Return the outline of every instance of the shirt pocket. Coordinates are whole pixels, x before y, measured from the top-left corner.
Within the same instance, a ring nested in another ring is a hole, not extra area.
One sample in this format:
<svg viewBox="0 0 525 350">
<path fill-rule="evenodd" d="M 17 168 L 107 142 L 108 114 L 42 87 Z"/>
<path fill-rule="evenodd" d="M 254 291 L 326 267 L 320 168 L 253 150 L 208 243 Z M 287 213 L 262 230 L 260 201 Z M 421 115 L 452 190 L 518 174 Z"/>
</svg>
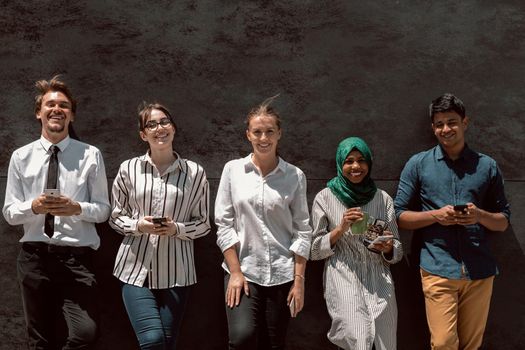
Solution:
<svg viewBox="0 0 525 350">
<path fill-rule="evenodd" d="M 275 189 L 270 186 L 266 186 L 264 193 L 264 202 L 265 208 L 269 211 L 273 211 L 277 210 L 278 211 L 288 210 L 289 207 L 292 200 L 292 196 L 289 192 L 282 189 L 281 190 Z"/>
</svg>

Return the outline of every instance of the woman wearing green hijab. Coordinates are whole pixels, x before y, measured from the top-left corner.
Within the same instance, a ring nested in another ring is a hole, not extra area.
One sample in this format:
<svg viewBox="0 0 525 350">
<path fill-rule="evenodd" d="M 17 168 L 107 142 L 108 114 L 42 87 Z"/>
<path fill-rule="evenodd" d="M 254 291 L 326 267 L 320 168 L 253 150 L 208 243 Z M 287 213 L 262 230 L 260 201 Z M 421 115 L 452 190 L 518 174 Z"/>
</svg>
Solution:
<svg viewBox="0 0 525 350">
<path fill-rule="evenodd" d="M 377 188 L 370 175 L 372 168 L 372 154 L 366 143 L 361 138 L 351 137 L 344 140 L 339 144 L 336 155 L 337 175 L 327 183 L 327 187 L 316 195 L 312 209 L 312 218 L 314 233 L 311 252 L 311 260 L 325 260 L 324 281 L 324 295 L 332 323 L 328 336 L 329 340 L 341 348 L 349 350 L 396 350 L 397 310 L 394 285 L 389 266 L 402 258 L 402 247 L 398 237 L 398 233 L 392 198 L 384 191 Z M 361 231 L 358 226 L 365 227 L 373 218 L 381 220 L 386 226 L 383 233 L 386 239 L 364 244 L 366 233 Z"/>
</svg>

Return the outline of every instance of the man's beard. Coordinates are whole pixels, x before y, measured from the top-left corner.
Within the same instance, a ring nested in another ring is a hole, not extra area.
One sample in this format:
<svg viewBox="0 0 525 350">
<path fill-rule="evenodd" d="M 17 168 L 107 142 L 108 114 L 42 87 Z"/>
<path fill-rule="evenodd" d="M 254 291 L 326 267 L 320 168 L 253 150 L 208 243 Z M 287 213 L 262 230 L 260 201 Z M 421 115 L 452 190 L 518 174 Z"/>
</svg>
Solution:
<svg viewBox="0 0 525 350">
<path fill-rule="evenodd" d="M 48 123 L 47 127 L 47 131 L 51 133 L 61 133 L 65 130 L 65 126 L 64 124 L 56 125 L 49 125 Z"/>
</svg>

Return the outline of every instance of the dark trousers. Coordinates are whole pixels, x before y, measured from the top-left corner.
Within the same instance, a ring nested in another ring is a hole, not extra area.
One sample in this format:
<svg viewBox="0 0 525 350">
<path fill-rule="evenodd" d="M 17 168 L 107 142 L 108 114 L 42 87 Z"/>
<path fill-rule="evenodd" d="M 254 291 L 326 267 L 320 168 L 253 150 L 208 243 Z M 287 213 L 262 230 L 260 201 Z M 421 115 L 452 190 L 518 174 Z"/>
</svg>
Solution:
<svg viewBox="0 0 525 350">
<path fill-rule="evenodd" d="M 150 289 L 146 287 L 138 287 L 130 284 L 122 283 L 122 297 L 130 320 L 138 340 L 141 349 L 146 350 L 175 350 L 177 338 L 190 287 L 176 287 L 164 289 Z"/>
<path fill-rule="evenodd" d="M 34 242 L 24 242 L 17 259 L 17 273 L 21 291 L 30 349 L 89 349 L 89 345 L 95 341 L 97 336 L 97 323 L 98 313 L 96 301 L 96 281 L 92 269 L 92 262 L 93 250 L 89 248 L 60 247 Z M 57 335 L 64 322 L 67 328 L 67 335 L 64 339 Z"/>
<path fill-rule="evenodd" d="M 226 307 L 226 312 L 228 321 L 229 335 L 229 350 L 242 350 L 246 349 L 253 350 L 284 349 L 286 333 L 290 317 L 290 313 L 287 303 L 287 297 L 293 282 L 286 283 L 282 285 L 267 287 L 262 286 L 249 282 L 250 296 L 242 294 L 239 306 L 232 308 Z M 226 291 L 230 275 L 226 273 L 224 287 Z"/>
</svg>

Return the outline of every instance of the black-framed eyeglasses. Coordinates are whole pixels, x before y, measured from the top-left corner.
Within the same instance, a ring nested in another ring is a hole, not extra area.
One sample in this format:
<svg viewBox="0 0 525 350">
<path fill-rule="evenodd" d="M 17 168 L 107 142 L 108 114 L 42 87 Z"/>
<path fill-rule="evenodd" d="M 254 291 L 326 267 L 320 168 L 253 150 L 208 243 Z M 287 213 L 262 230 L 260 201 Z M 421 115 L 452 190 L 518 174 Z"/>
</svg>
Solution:
<svg viewBox="0 0 525 350">
<path fill-rule="evenodd" d="M 145 123 L 144 128 L 150 131 L 155 131 L 158 127 L 159 125 L 164 128 L 165 128 L 172 124 L 171 120 L 168 118 L 163 118 L 158 122 L 151 120 Z"/>
</svg>

